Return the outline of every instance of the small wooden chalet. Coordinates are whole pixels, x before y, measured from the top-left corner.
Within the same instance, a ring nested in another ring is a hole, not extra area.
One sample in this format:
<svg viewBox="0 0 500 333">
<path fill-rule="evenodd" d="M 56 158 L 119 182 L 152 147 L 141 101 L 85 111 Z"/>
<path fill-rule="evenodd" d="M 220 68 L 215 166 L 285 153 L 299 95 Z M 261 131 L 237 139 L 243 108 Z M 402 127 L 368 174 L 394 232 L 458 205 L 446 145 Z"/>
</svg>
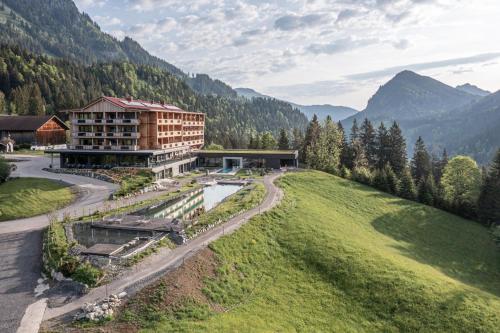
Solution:
<svg viewBox="0 0 500 333">
<path fill-rule="evenodd" d="M 0 139 L 8 138 L 9 137 L 14 140 L 16 145 L 27 144 L 41 146 L 64 144 L 66 143 L 66 131 L 69 130 L 68 126 L 61 120 L 57 117 L 52 115 L 46 115 L 44 116 L 0 116 Z"/>
</svg>

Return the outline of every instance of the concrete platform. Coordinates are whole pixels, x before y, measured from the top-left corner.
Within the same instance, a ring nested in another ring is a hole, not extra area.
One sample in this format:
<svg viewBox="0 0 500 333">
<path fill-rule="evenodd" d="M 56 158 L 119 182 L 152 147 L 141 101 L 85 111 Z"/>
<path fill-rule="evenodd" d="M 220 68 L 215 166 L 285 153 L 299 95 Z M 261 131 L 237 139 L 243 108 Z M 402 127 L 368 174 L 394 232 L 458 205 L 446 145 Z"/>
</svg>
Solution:
<svg viewBox="0 0 500 333">
<path fill-rule="evenodd" d="M 155 218 L 149 219 L 142 217 L 144 216 L 125 215 L 125 216 L 118 218 L 106 220 L 97 223 L 93 223 L 92 226 L 94 228 L 115 229 L 122 230 L 137 231 L 156 232 L 165 232 L 178 231 L 182 229 L 182 223 L 178 222 L 178 220 L 172 219 L 161 219 L 163 218 L 153 219 Z"/>
<path fill-rule="evenodd" d="M 107 256 L 111 256 L 119 252 L 123 249 L 125 245 L 107 244 L 96 244 L 91 247 L 81 252 L 83 254 L 90 255 Z"/>
</svg>

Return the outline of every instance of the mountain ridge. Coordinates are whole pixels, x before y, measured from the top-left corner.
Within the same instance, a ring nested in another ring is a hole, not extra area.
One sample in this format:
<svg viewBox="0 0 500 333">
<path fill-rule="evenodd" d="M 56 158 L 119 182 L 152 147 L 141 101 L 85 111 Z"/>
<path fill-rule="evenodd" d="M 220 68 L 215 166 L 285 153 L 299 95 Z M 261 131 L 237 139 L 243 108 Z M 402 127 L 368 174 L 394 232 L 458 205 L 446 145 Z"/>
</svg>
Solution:
<svg viewBox="0 0 500 333">
<path fill-rule="evenodd" d="M 340 121 L 359 112 L 359 111 L 349 107 L 341 106 L 337 106 L 329 104 L 317 105 L 303 105 L 287 101 L 284 101 L 290 104 L 294 107 L 298 109 L 308 117 L 308 119 L 312 119 L 313 115 L 316 114 L 320 120 L 324 120 L 328 115 L 332 117 L 335 121 Z M 249 99 L 254 98 L 267 98 L 276 99 L 275 97 L 269 96 L 258 92 L 253 89 L 249 88 L 236 88 L 234 89 L 238 94 L 239 96 L 244 97 Z"/>
</svg>

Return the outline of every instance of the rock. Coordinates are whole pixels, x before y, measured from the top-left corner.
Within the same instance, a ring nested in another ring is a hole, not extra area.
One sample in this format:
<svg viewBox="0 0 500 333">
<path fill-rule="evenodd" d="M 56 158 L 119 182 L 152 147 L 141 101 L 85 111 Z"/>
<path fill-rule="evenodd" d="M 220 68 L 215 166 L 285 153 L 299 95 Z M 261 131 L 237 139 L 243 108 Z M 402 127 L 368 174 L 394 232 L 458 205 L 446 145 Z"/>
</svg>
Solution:
<svg viewBox="0 0 500 333">
<path fill-rule="evenodd" d="M 103 310 L 108 310 L 109 309 L 109 305 L 107 303 L 103 303 L 101 306 Z"/>
<path fill-rule="evenodd" d="M 118 298 L 121 299 L 125 298 L 127 295 L 128 294 L 124 291 L 118 294 Z"/>
<path fill-rule="evenodd" d="M 52 278 L 57 281 L 60 282 L 64 280 L 65 280 L 65 279 L 64 275 L 60 272 L 53 272 L 52 274 Z"/>
</svg>

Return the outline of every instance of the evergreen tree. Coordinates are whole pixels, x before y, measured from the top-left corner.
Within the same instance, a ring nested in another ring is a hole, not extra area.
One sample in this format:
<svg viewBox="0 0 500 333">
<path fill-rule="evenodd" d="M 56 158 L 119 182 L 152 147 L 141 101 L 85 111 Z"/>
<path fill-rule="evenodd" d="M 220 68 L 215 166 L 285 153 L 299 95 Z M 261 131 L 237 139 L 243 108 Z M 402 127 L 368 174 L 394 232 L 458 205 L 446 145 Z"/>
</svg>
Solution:
<svg viewBox="0 0 500 333">
<path fill-rule="evenodd" d="M 447 153 L 446 148 L 445 148 L 440 159 L 434 158 L 434 155 L 433 158 L 433 164 L 432 162 L 433 168 L 433 173 L 436 183 L 439 184 L 443 173 L 444 169 L 448 163 L 448 157 Z"/>
<path fill-rule="evenodd" d="M 405 172 L 407 165 L 406 142 L 404 138 L 401 130 L 398 124 L 394 121 L 389 131 L 389 143 L 388 156 L 388 160 L 394 172 L 400 177 L 404 171 Z"/>
<path fill-rule="evenodd" d="M 418 185 L 418 199 L 421 203 L 429 205 L 434 205 L 435 187 L 435 183 L 432 175 L 431 174 L 426 177 L 420 178 Z"/>
<path fill-rule="evenodd" d="M 282 128 L 280 132 L 280 134 L 278 142 L 278 146 L 280 150 L 286 150 L 290 149 L 290 145 L 288 135 L 286 131 Z"/>
<path fill-rule="evenodd" d="M 249 138 L 248 149 L 256 149 L 256 144 L 255 139 L 253 135 L 254 134 L 250 134 Z"/>
<path fill-rule="evenodd" d="M 262 143 L 261 136 L 260 134 L 256 134 L 256 137 L 255 135 L 253 143 L 253 148 L 251 149 L 261 149 L 262 147 Z"/>
<path fill-rule="evenodd" d="M 317 163 L 316 168 L 331 173 L 337 173 L 340 164 L 341 142 L 341 138 L 336 124 L 332 120 L 330 116 L 327 117 L 321 131 L 316 153 Z"/>
<path fill-rule="evenodd" d="M 485 179 L 482 186 L 478 202 L 478 215 L 481 222 L 487 226 L 496 225 L 500 226 L 500 149 L 498 149 L 486 175 Z"/>
<path fill-rule="evenodd" d="M 399 191 L 399 181 L 397 176 L 393 170 L 392 169 L 389 163 L 388 163 L 384 166 L 383 170 L 386 177 L 386 184 L 387 192 L 393 194 L 397 194 Z"/>
<path fill-rule="evenodd" d="M 418 140 L 416 142 L 414 150 L 414 154 L 411 163 L 411 169 L 412 175 L 416 183 L 420 184 L 422 179 L 426 178 L 430 175 L 431 171 L 431 162 L 430 157 L 425 146 L 423 139 L 419 136 Z"/>
<path fill-rule="evenodd" d="M 299 150 L 299 152 L 302 148 L 303 142 L 304 141 L 303 132 L 297 128 L 294 128 L 293 131 L 293 137 L 292 148 L 295 150 Z"/>
<path fill-rule="evenodd" d="M 361 127 L 359 137 L 364 148 L 366 158 L 368 162 L 369 167 L 374 168 L 377 166 L 377 152 L 376 133 L 374 128 L 371 122 L 366 118 L 365 118 Z"/>
<path fill-rule="evenodd" d="M 275 149 L 277 145 L 277 143 L 273 135 L 269 132 L 265 132 L 262 137 L 261 144 L 261 148 L 267 150 L 271 149 Z"/>
<path fill-rule="evenodd" d="M 352 159 L 349 157 L 351 156 L 349 144 L 348 144 L 344 129 L 340 121 L 337 124 L 338 131 L 339 131 L 341 146 L 340 160 L 340 164 L 343 168 L 347 168 L 352 169 Z"/>
<path fill-rule="evenodd" d="M 390 149 L 391 151 L 390 142 L 390 138 L 387 129 L 382 121 L 377 131 L 376 144 L 377 155 L 376 153 L 377 159 L 377 168 L 381 169 L 388 163 L 390 163 Z"/>
<path fill-rule="evenodd" d="M 353 121 L 350 134 L 350 142 L 351 144 L 359 138 L 359 129 L 358 127 L 356 117 Z"/>
<path fill-rule="evenodd" d="M 319 139 L 321 128 L 318 119 L 316 115 L 314 115 L 307 128 L 304 140 L 301 156 L 303 161 L 307 163 L 309 166 L 316 164 L 315 157 L 315 152 L 317 151 L 317 147 Z M 312 156 L 308 156 L 309 153 Z"/>
<path fill-rule="evenodd" d="M 44 115 L 45 113 L 45 103 L 43 100 L 39 86 L 35 83 L 36 84 L 33 84 L 30 96 L 28 110 L 28 114 L 31 115 Z"/>
<path fill-rule="evenodd" d="M 415 185 L 412 177 L 409 168 L 405 168 L 401 175 L 400 184 L 398 194 L 401 197 L 410 200 L 416 200 L 417 196 L 417 193 Z"/>
</svg>

